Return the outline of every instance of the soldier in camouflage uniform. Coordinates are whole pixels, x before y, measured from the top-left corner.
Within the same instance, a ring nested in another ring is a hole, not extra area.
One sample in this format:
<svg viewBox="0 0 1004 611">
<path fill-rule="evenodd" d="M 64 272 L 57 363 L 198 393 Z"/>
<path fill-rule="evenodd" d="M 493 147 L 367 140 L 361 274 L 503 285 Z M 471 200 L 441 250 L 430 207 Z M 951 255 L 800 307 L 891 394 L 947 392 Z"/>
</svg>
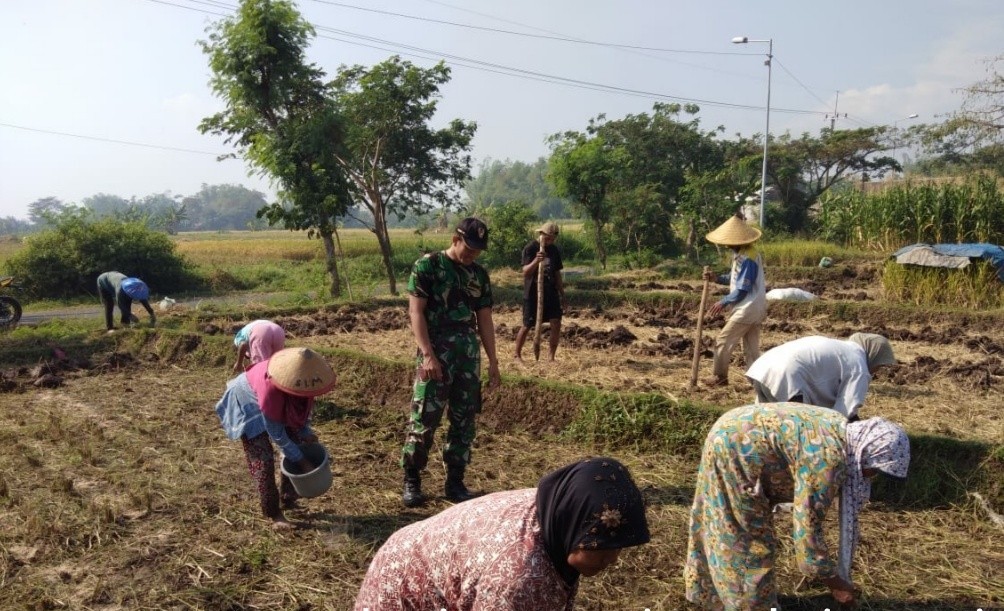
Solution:
<svg viewBox="0 0 1004 611">
<path fill-rule="evenodd" d="M 464 484 L 463 480 L 476 430 L 475 418 L 481 407 L 480 350 L 479 335 L 489 361 L 489 387 L 496 387 L 500 381 L 491 308 L 493 301 L 488 273 L 474 261 L 487 246 L 488 227 L 476 218 L 466 218 L 459 223 L 448 250 L 427 255 L 415 262 L 408 284 L 410 322 L 418 348 L 416 360 L 417 366 L 410 421 L 401 461 L 405 473 L 402 500 L 407 507 L 419 506 L 426 500 L 421 491 L 420 471 L 427 465 L 429 451 L 444 411 L 449 411 L 449 428 L 442 459 L 447 467 L 446 497 L 457 503 L 474 497 Z"/>
</svg>

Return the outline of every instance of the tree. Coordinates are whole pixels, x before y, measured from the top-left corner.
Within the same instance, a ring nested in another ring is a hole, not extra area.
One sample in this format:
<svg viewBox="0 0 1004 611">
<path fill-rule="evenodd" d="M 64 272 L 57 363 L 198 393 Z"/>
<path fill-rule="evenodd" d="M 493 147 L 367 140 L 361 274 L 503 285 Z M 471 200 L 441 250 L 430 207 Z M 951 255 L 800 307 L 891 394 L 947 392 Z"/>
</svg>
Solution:
<svg viewBox="0 0 1004 611">
<path fill-rule="evenodd" d="M 986 78 L 969 86 L 964 89 L 965 99 L 961 110 L 957 117 L 959 121 L 974 128 L 985 137 L 997 141 L 1004 132 L 1004 77 L 999 70 L 999 66 L 1004 60 L 1004 53 L 986 60 L 986 70 L 988 74 Z"/>
<path fill-rule="evenodd" d="M 918 171 L 929 175 L 936 173 L 969 173 L 975 171 L 989 171 L 999 176 L 1004 175 L 1004 166 L 1000 163 L 1004 154 L 1004 77 L 999 70 L 1004 58 L 1004 54 L 986 60 L 987 77 L 961 90 L 965 97 L 960 109 L 941 124 L 916 126 L 909 131 L 922 145 L 927 156 L 918 162 Z"/>
<path fill-rule="evenodd" d="M 337 152 L 338 161 L 349 179 L 354 202 L 363 206 L 371 218 L 357 217 L 377 238 L 388 277 L 390 293 L 397 294 L 392 248 L 388 231 L 388 215 L 394 215 L 400 220 L 410 213 L 425 213 L 435 206 L 450 207 L 457 205 L 457 189 L 470 175 L 470 146 L 477 125 L 454 118 L 445 128 L 434 130 L 429 124 L 436 111 L 439 87 L 450 80 L 450 70 L 442 62 L 425 70 L 395 56 L 368 69 L 361 66 L 342 67 L 332 85 L 338 111 L 346 120 L 344 147 Z"/>
<path fill-rule="evenodd" d="M 485 209 L 511 201 L 523 201 L 541 218 L 547 219 L 568 218 L 570 214 L 567 209 L 571 203 L 555 195 L 552 187 L 547 181 L 547 159 L 542 157 L 532 164 L 519 161 L 501 161 L 489 159 L 482 161 L 476 176 L 465 182 L 464 188 L 470 207 L 477 209 Z"/>
<path fill-rule="evenodd" d="M 5 268 L 25 282 L 26 288 L 32 296 L 44 298 L 63 298 L 94 293 L 97 276 L 104 272 L 114 270 L 141 278 L 157 292 L 165 293 L 194 288 L 196 281 L 184 259 L 176 253 L 174 244 L 166 234 L 151 230 L 142 223 L 123 222 L 109 217 L 98 219 L 86 208 L 73 208 L 51 218 L 50 227 L 25 239 L 25 246 L 7 261 Z"/>
<path fill-rule="evenodd" d="M 608 120 L 602 115 L 590 121 L 586 132 L 600 136 L 609 146 L 622 150 L 628 161 L 618 171 L 618 179 L 611 189 L 611 198 L 615 220 L 611 227 L 623 252 L 646 249 L 669 255 L 674 249 L 672 223 L 676 216 L 680 190 L 686 184 L 686 176 L 721 170 L 723 163 L 722 148 L 715 138 L 717 131 L 701 132 L 697 116 L 699 106 L 656 103 L 650 113 L 632 114 L 617 120 Z M 680 121 L 681 111 L 691 116 L 690 120 Z"/>
<path fill-rule="evenodd" d="M 889 170 L 901 170 L 901 166 L 893 157 L 877 155 L 893 147 L 884 137 L 887 127 L 872 127 L 849 130 L 837 130 L 823 129 L 818 138 L 805 133 L 796 139 L 787 134 L 778 138 L 773 144 L 768 161 L 768 175 L 777 187 L 780 198 L 779 220 L 788 231 L 796 232 L 805 228 L 808 218 L 808 210 L 822 194 L 851 175 L 859 175 L 864 179 L 881 177 Z"/>
<path fill-rule="evenodd" d="M 323 70 L 306 61 L 305 51 L 314 31 L 289 2 L 281 0 L 243 0 L 235 16 L 223 19 L 210 28 L 209 40 L 200 44 L 210 60 L 212 91 L 226 103 L 226 110 L 202 120 L 199 127 L 202 132 L 221 135 L 236 147 L 245 160 L 279 187 L 279 201 L 258 212 L 272 224 L 282 223 L 289 229 L 306 230 L 309 237 L 320 236 L 324 246 L 332 296 L 339 296 L 341 288 L 336 259 L 334 234 L 337 229 L 337 218 L 345 214 L 349 201 L 347 186 L 336 156 L 343 143 L 343 125 L 327 92 Z"/>
<path fill-rule="evenodd" d="M 68 209 L 68 206 L 63 203 L 60 199 L 51 196 L 39 199 L 29 204 L 28 209 L 28 217 L 31 222 L 38 226 L 43 226 L 48 224 L 53 216 L 58 216 Z"/>
<path fill-rule="evenodd" d="M 528 243 L 531 232 L 531 225 L 540 219 L 525 203 L 518 201 L 510 201 L 483 209 L 483 213 L 491 230 L 491 240 L 490 249 L 483 254 L 484 263 L 494 268 L 504 267 L 513 268 L 522 268 L 521 257 L 523 247 Z"/>
<path fill-rule="evenodd" d="M 602 267 L 606 268 L 606 254 L 604 229 L 611 218 L 611 207 L 607 194 L 617 179 L 617 171 L 628 161 L 624 151 L 610 147 L 600 136 L 589 137 L 576 131 L 551 136 L 552 154 L 549 161 L 549 178 L 558 196 L 570 198 L 580 210 L 592 223 L 597 254 Z"/>
<path fill-rule="evenodd" d="M 722 167 L 688 172 L 679 193 L 678 213 L 686 223 L 687 231 L 685 251 L 692 260 L 697 261 L 701 235 L 711 230 L 736 212 L 760 188 L 762 156 L 759 148 L 749 139 L 740 138 L 736 141 L 723 141 L 719 143 L 724 159 Z"/>
<path fill-rule="evenodd" d="M 93 212 L 96 218 L 113 217 L 127 210 L 130 205 L 130 201 L 119 196 L 101 193 L 82 199 L 82 205 Z"/>
</svg>

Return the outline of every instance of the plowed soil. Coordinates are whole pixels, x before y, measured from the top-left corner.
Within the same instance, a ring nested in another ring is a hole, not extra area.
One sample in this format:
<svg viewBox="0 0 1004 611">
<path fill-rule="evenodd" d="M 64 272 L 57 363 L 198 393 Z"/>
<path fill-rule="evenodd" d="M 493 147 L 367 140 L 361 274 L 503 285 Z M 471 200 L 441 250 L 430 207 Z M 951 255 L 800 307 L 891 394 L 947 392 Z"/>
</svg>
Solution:
<svg viewBox="0 0 1004 611">
<path fill-rule="evenodd" d="M 162 354 L 113 352 L 80 359 L 53 350 L 52 358 L 33 366 L 0 368 L 0 587 L 0 609 L 349 609 L 373 552 L 395 529 L 448 507 L 440 495 L 420 510 L 401 507 L 398 458 L 410 388 L 408 376 L 389 377 L 371 404 L 347 405 L 333 392 L 318 405 L 318 434 L 334 458 L 335 486 L 323 496 L 303 501 L 288 516 L 302 528 L 288 534 L 273 533 L 260 515 L 239 444 L 225 439 L 212 408 L 229 376 L 229 363 L 194 364 L 184 358 L 202 342 L 198 333 Z M 627 462 L 648 501 L 654 543 L 625 553 L 619 566 L 581 583 L 577 610 L 685 609 L 681 573 L 696 463 L 677 457 L 584 446 L 551 435 L 574 416 L 571 406 L 553 406 L 544 418 L 529 380 L 539 378 L 615 391 L 653 392 L 732 408 L 752 398 L 737 350 L 728 388 L 689 387 L 696 323 L 694 306 L 624 305 L 605 307 L 577 302 L 564 318 L 557 362 L 535 361 L 530 340 L 519 362 L 512 355 L 521 316 L 518 303 L 499 304 L 494 313 L 498 350 L 506 385 L 488 400 L 468 477 L 470 487 L 487 492 L 533 486 L 543 473 L 582 456 L 609 453 Z M 862 416 L 882 415 L 903 423 L 910 431 L 999 444 L 1004 440 L 1000 408 L 1004 383 L 1004 324 L 954 325 L 949 315 L 919 323 L 887 318 L 863 327 L 818 312 L 804 317 L 772 315 L 763 329 L 763 349 L 809 334 L 843 337 L 861 330 L 890 336 L 901 365 L 875 377 Z M 928 610 L 1004 609 L 1004 551 L 1001 532 L 976 504 L 908 511 L 876 505 L 862 513 L 863 539 L 854 577 L 863 594 L 862 609 Z M 414 345 L 403 300 L 392 306 L 349 305 L 276 319 L 288 332 L 288 344 L 347 349 L 400 362 L 411 361 Z M 790 521 L 779 515 L 777 529 L 782 539 L 778 575 L 784 609 L 837 609 L 823 587 L 803 581 L 790 552 Z M 864 303 L 882 300 L 874 270 L 849 268 L 824 285 L 808 279 L 791 283 L 833 301 Z M 698 283 L 627 277 L 603 287 L 647 293 L 700 292 Z M 198 322 L 201 336 L 231 336 L 242 323 L 221 317 Z M 708 322 L 701 343 L 701 378 L 709 376 L 711 344 L 723 321 Z M 435 496 L 442 492 L 443 473 L 432 464 L 424 488 Z M 514 419 L 531 424 L 518 429 L 506 424 Z M 342 371 L 344 385 L 353 373 Z"/>
</svg>

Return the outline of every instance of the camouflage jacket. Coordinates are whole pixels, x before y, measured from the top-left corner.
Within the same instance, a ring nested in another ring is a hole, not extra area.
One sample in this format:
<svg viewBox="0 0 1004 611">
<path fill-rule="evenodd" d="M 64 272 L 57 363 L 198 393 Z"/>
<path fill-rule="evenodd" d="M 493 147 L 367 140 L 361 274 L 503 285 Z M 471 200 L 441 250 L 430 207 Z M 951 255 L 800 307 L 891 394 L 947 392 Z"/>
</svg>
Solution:
<svg viewBox="0 0 1004 611">
<path fill-rule="evenodd" d="M 489 277 L 485 269 L 476 263 L 466 267 L 451 260 L 442 251 L 424 256 L 415 263 L 408 283 L 408 293 L 427 300 L 425 315 L 431 340 L 461 330 L 474 330 L 476 326 L 476 311 L 494 305 Z"/>
</svg>

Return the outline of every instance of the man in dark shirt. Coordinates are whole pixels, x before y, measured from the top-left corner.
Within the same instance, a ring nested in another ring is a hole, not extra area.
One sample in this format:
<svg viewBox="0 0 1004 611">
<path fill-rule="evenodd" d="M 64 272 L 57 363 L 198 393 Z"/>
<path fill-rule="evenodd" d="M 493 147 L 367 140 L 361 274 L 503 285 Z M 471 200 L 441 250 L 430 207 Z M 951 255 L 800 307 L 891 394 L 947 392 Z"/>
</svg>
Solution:
<svg viewBox="0 0 1004 611">
<path fill-rule="evenodd" d="M 547 222 L 538 229 L 539 240 L 532 241 L 525 246 L 522 252 L 522 271 L 524 279 L 523 325 L 516 336 L 515 359 L 522 360 L 521 354 L 527 335 L 536 324 L 538 293 L 538 267 L 543 265 L 543 320 L 548 321 L 550 326 L 549 347 L 549 360 L 554 361 L 560 338 L 562 316 L 563 312 L 564 290 L 561 271 L 563 266 L 560 250 L 554 243 L 559 233 L 558 225 L 553 222 Z"/>
</svg>

